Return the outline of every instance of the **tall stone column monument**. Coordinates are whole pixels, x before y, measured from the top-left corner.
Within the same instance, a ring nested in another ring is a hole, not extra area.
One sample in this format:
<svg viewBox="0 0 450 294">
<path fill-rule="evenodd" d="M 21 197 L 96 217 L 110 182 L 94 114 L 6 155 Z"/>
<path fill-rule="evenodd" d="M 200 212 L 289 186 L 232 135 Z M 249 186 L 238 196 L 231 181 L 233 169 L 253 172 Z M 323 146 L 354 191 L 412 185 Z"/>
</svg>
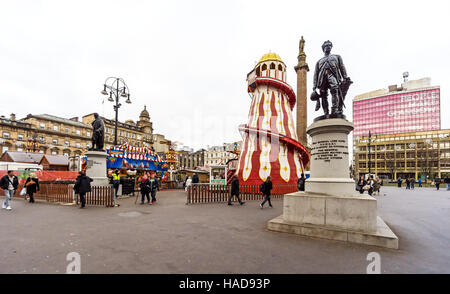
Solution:
<svg viewBox="0 0 450 294">
<path fill-rule="evenodd" d="M 308 64 L 306 62 L 306 55 L 304 51 L 305 40 L 302 35 L 299 46 L 298 64 L 294 67 L 297 74 L 297 95 L 296 118 L 296 129 L 299 142 L 304 146 L 307 146 L 307 137 L 306 133 L 307 123 L 307 73 L 309 70 Z"/>
<path fill-rule="evenodd" d="M 314 89 L 311 99 L 317 102 L 316 111 L 322 103 L 324 115 L 318 117 L 307 129 L 307 134 L 311 136 L 312 141 L 311 152 L 310 178 L 306 180 L 305 191 L 288 194 L 284 196 L 283 215 L 269 221 L 268 226 L 269 230 L 285 232 L 308 236 L 377 246 L 398 249 L 398 238 L 377 214 L 377 204 L 376 199 L 366 194 L 361 194 L 355 190 L 355 182 L 350 178 L 349 167 L 348 136 L 353 129 L 353 124 L 346 120 L 343 110 L 345 95 L 351 82 L 347 76 L 341 56 L 330 54 L 332 44 L 328 41 L 322 46 L 326 56 L 318 61 L 314 76 Z M 332 95 L 332 105 L 330 114 L 327 98 L 329 90 Z"/>
</svg>

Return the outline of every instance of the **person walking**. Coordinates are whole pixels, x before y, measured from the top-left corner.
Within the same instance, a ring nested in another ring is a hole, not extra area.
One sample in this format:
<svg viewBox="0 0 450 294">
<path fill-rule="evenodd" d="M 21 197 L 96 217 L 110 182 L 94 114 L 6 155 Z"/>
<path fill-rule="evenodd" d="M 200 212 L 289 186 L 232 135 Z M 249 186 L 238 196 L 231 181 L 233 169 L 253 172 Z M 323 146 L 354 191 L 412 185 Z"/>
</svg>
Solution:
<svg viewBox="0 0 450 294">
<path fill-rule="evenodd" d="M 261 209 L 263 209 L 265 203 L 267 202 L 269 203 L 269 207 L 273 207 L 270 200 L 271 191 L 273 186 L 271 181 L 271 177 L 269 175 L 264 183 L 263 181 L 262 188 L 263 195 L 265 196 L 265 197 L 264 201 L 260 204 Z"/>
<path fill-rule="evenodd" d="M 29 201 L 30 203 L 34 203 L 35 202 L 34 199 L 33 194 L 40 190 L 39 181 L 35 173 L 31 173 L 27 179 L 24 185 L 26 189 L 26 195 L 30 196 L 29 197 Z"/>
<path fill-rule="evenodd" d="M 188 176 L 186 180 L 185 191 L 186 191 L 186 193 L 189 188 L 189 185 L 190 187 L 192 183 L 192 179 Z"/>
<path fill-rule="evenodd" d="M 418 180 L 419 187 L 422 187 L 422 179 L 420 176 Z"/>
<path fill-rule="evenodd" d="M 144 175 L 141 180 L 140 186 L 141 194 L 141 204 L 144 204 L 145 198 L 147 198 L 147 203 L 150 204 L 150 194 L 149 196 L 150 190 L 150 182 L 146 175 Z"/>
<path fill-rule="evenodd" d="M 152 200 L 151 199 L 150 205 L 154 204 L 157 202 L 156 197 L 156 191 L 158 191 L 160 190 L 159 186 L 158 181 L 155 176 L 155 173 L 152 173 L 149 180 L 149 184 L 150 192 Z"/>
<path fill-rule="evenodd" d="M 440 179 L 437 175 L 434 180 L 436 188 L 438 189 L 436 190 L 439 190 L 441 182 L 441 177 Z"/>
<path fill-rule="evenodd" d="M 112 182 L 114 190 L 114 203 L 116 203 L 116 200 L 118 191 L 120 184 L 120 173 L 118 169 L 116 169 L 112 175 Z"/>
<path fill-rule="evenodd" d="M 7 210 L 11 210 L 12 209 L 10 203 L 14 194 L 18 187 L 18 180 L 17 176 L 14 175 L 14 171 L 9 170 L 6 175 L 1 178 L 0 183 L 0 188 L 4 190 L 5 196 L 5 200 L 3 203 L 2 208 Z"/>
<path fill-rule="evenodd" d="M 84 170 L 83 170 L 79 172 L 79 176 L 77 177 L 76 182 L 73 188 L 75 191 L 75 193 L 80 195 L 80 199 L 81 203 L 80 209 L 85 207 L 86 200 L 85 202 L 85 196 L 87 192 L 91 192 L 91 182 L 94 180 L 87 176 L 86 175 Z"/>
<path fill-rule="evenodd" d="M 231 201 L 232 201 L 233 196 L 236 196 L 240 205 L 244 205 L 242 204 L 246 203 L 242 201 L 239 195 L 239 182 L 238 178 L 236 174 L 234 174 L 231 183 L 230 194 L 228 200 L 228 205 L 233 205 Z"/>
<path fill-rule="evenodd" d="M 415 179 L 413 176 L 410 180 L 410 188 L 413 189 L 414 189 Z"/>
<path fill-rule="evenodd" d="M 401 177 L 398 177 L 397 181 L 398 187 L 399 188 L 401 188 L 402 181 Z"/>
<path fill-rule="evenodd" d="M 410 178 L 407 177 L 405 180 L 406 184 L 406 189 L 410 189 Z"/>
<path fill-rule="evenodd" d="M 192 184 L 198 184 L 199 182 L 199 178 L 197 174 L 195 173 L 194 172 L 192 179 Z"/>
<path fill-rule="evenodd" d="M 364 175 L 361 175 L 359 179 L 357 184 L 357 188 L 361 195 L 362 193 L 363 195 L 364 189 L 365 184 L 366 186 L 366 182 L 364 178 Z"/>
<path fill-rule="evenodd" d="M 446 190 L 449 191 L 450 189 L 450 179 L 447 175 L 444 179 L 444 183 L 446 184 Z"/>
<path fill-rule="evenodd" d="M 305 191 L 305 179 L 306 181 L 304 174 L 305 173 L 302 173 L 300 178 L 299 178 L 297 183 L 298 189 L 298 191 Z"/>
</svg>

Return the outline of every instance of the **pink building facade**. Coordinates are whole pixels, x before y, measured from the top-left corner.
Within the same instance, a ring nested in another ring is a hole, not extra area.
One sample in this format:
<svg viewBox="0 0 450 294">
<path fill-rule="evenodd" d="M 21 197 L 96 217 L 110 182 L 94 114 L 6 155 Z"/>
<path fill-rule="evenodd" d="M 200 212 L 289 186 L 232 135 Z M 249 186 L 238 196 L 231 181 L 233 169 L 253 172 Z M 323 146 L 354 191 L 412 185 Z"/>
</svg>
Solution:
<svg viewBox="0 0 450 294">
<path fill-rule="evenodd" d="M 439 130 L 441 126 L 440 115 L 440 87 L 437 86 L 410 91 L 394 92 L 372 97 L 356 99 L 353 102 L 353 109 L 354 137 L 368 136 L 370 129 L 371 135 L 382 134 L 389 134 L 424 131 Z"/>
</svg>

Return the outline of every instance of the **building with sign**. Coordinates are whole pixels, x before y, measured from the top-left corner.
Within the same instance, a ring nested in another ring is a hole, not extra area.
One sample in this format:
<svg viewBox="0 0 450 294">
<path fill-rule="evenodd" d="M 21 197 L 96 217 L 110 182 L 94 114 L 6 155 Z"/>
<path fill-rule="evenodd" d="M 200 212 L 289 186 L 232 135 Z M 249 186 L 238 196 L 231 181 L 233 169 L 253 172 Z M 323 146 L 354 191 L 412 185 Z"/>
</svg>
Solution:
<svg viewBox="0 0 450 294">
<path fill-rule="evenodd" d="M 356 96 L 353 101 L 354 130 L 353 135 L 354 166 L 355 176 L 371 173 L 387 179 L 391 179 L 411 177 L 429 179 L 439 176 L 450 175 L 450 130 L 441 130 L 440 111 L 440 87 L 431 85 L 430 77 L 418 80 L 406 81 L 399 87 L 394 85 L 384 89 L 374 91 Z"/>
</svg>

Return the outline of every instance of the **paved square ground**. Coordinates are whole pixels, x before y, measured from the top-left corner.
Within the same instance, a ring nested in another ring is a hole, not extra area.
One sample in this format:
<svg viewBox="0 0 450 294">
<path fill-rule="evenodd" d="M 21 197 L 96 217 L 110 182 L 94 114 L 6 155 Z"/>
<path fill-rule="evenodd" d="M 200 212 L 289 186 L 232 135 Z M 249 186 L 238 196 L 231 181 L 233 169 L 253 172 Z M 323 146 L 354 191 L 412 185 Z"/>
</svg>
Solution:
<svg viewBox="0 0 450 294">
<path fill-rule="evenodd" d="M 282 200 L 273 200 L 274 208 L 260 209 L 256 201 L 247 202 L 244 206 L 235 205 L 230 207 L 225 204 L 205 204 L 185 205 L 185 192 L 175 191 L 162 191 L 158 193 L 159 202 L 153 206 L 134 204 L 135 198 L 120 199 L 121 206 L 116 208 L 92 207 L 83 210 L 76 207 L 42 203 L 31 204 L 17 197 L 12 203 L 13 211 L 0 210 L 0 273 L 65 273 L 68 262 L 65 258 L 69 252 L 78 252 L 81 257 L 81 273 L 341 273 L 366 273 L 366 268 L 369 263 L 366 259 L 368 252 L 378 252 L 381 256 L 381 273 L 450 273 L 450 191 L 420 188 L 411 191 L 394 187 L 382 187 L 383 196 L 375 196 L 378 201 L 378 213 L 399 238 L 399 251 L 266 231 L 267 221 L 282 214 Z"/>
</svg>

